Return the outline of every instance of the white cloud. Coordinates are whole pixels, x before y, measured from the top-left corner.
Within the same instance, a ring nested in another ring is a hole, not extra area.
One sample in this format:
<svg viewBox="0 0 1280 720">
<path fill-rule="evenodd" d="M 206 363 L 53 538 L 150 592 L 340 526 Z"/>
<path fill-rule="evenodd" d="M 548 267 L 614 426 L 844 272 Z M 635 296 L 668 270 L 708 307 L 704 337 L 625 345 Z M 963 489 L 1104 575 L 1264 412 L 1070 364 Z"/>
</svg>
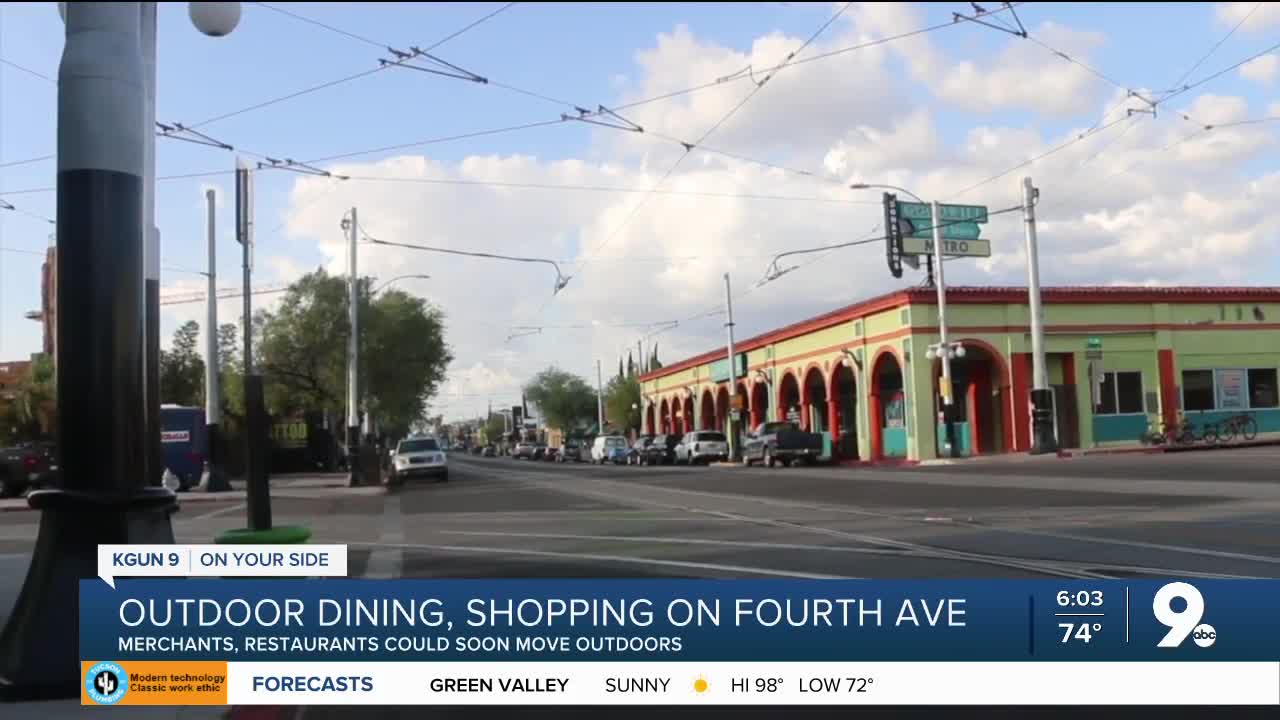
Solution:
<svg viewBox="0 0 1280 720">
<path fill-rule="evenodd" d="M 1275 54 L 1267 54 L 1250 61 L 1239 68 L 1240 76 L 1250 80 L 1270 85 L 1274 80 L 1277 72 L 1280 68 L 1280 57 Z"/>
<path fill-rule="evenodd" d="M 1248 18 L 1240 27 L 1240 31 L 1251 32 L 1265 30 L 1280 24 L 1280 5 L 1273 2 L 1223 2 L 1217 4 L 1215 11 L 1216 18 L 1220 24 L 1232 27 Z"/>
</svg>

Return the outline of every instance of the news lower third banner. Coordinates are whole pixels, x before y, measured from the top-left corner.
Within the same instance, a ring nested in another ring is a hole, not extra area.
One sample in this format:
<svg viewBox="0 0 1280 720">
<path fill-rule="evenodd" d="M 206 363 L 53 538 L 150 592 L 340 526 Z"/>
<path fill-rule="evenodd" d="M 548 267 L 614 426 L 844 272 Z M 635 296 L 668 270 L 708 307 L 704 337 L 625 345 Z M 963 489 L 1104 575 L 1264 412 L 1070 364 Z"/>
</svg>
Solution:
<svg viewBox="0 0 1280 720">
<path fill-rule="evenodd" d="M 179 705 L 322 704 L 548 704 L 1280 704 L 1280 580 L 1068 581 L 567 580 L 127 579 L 81 581 L 79 621 L 84 703 Z"/>
</svg>

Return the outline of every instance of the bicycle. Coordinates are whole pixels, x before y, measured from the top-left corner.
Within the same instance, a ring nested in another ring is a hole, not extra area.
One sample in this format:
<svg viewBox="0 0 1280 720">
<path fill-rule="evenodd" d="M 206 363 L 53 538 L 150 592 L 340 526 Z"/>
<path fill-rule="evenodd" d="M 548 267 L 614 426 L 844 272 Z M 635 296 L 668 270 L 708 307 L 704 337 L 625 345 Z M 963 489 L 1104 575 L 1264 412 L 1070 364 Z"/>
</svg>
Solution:
<svg viewBox="0 0 1280 720">
<path fill-rule="evenodd" d="M 1223 442 L 1232 442 L 1238 433 L 1246 441 L 1250 441 L 1256 438 L 1258 429 L 1256 419 L 1249 413 L 1241 413 L 1230 417 L 1222 422 L 1222 436 Z"/>
</svg>

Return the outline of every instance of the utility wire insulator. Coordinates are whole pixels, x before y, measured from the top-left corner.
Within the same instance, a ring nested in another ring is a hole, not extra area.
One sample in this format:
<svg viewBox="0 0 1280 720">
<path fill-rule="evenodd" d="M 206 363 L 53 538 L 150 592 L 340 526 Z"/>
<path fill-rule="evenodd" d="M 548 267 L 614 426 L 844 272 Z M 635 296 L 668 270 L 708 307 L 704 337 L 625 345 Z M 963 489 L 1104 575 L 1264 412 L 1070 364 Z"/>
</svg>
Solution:
<svg viewBox="0 0 1280 720">
<path fill-rule="evenodd" d="M 180 123 L 165 124 L 157 121 L 155 124 L 158 129 L 157 136 L 169 138 L 186 142 L 213 147 L 230 151 L 236 149 L 231 145 L 215 139 L 205 134 L 186 127 Z"/>
<path fill-rule="evenodd" d="M 603 105 L 599 105 L 597 111 L 591 112 L 579 107 L 574 107 L 580 114 L 576 116 L 561 113 L 562 121 L 574 120 L 578 121 L 630 132 L 644 133 L 643 127 L 621 116 Z"/>
</svg>

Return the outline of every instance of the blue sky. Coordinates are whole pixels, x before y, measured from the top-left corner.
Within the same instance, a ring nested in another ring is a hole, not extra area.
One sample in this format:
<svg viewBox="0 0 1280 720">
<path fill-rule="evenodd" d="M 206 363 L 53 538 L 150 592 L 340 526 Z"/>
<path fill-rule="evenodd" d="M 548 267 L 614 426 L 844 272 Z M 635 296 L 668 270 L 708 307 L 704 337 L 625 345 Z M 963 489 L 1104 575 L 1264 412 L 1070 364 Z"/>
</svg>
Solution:
<svg viewBox="0 0 1280 720">
<path fill-rule="evenodd" d="M 552 331 L 524 341 L 504 342 L 509 326 L 683 319 L 715 303 L 719 274 L 730 269 L 744 289 L 761 274 L 772 251 L 848 240 L 874 225 L 875 206 L 858 207 L 548 191 L 470 192 L 353 181 L 316 199 L 317 181 L 284 172 L 259 172 L 257 206 L 260 281 L 280 283 L 321 264 L 340 272 L 339 218 L 356 203 L 371 233 L 408 240 L 592 261 L 565 293 L 548 303 L 550 279 L 521 266 L 495 266 L 411 253 L 368 258 L 367 269 L 384 276 L 410 266 L 441 278 L 419 289 L 447 309 L 460 370 L 439 407 L 447 412 L 474 412 L 480 395 L 511 393 L 525 377 L 551 361 L 585 373 L 596 356 L 609 362 L 638 336 L 634 330 Z M 1124 95 L 1108 81 L 1139 90 L 1165 90 L 1228 32 L 1243 12 L 1211 3 L 1143 4 L 1034 3 L 1018 9 L 1031 34 L 1106 76 L 1099 77 L 1019 38 L 970 23 L 784 70 L 705 144 L 781 165 L 837 175 L 860 171 L 942 193 L 1004 169 L 1091 126 Z M 1198 109 L 1216 122 L 1267 117 L 1277 98 L 1274 67 L 1245 76 L 1234 70 L 1160 108 L 1160 117 L 1129 120 L 1029 168 L 1047 197 L 1092 196 L 1045 219 L 1048 239 L 1065 253 L 1046 273 L 1050 282 L 1277 283 L 1276 246 L 1261 217 L 1222 230 L 1237 257 L 1248 257 L 1247 272 L 1202 267 L 1187 222 L 1246 193 L 1270 194 L 1275 148 L 1271 123 L 1234 128 L 1162 153 L 1158 149 L 1196 128 L 1170 111 Z M 738 54 L 764 67 L 811 34 L 844 3 L 518 3 L 434 51 L 448 61 L 499 82 L 595 108 L 690 85 L 697 66 L 729 67 Z M 209 135 L 254 153 L 305 159 L 555 118 L 566 108 L 501 88 L 393 69 L 201 127 Z M 385 52 L 360 41 L 247 2 L 238 30 L 224 39 L 203 38 L 178 2 L 161 6 L 158 120 L 191 124 L 375 66 Z M 577 181 L 649 188 L 679 155 L 669 144 L 575 122 L 342 160 L 346 172 L 565 184 Z M 852 250 L 796 273 L 744 303 L 744 330 L 763 330 L 893 286 L 879 252 Z M 427 46 L 502 6 L 497 3 L 278 3 L 281 8 L 395 47 Z M 157 205 L 167 292 L 198 289 L 203 262 L 203 187 L 230 188 L 229 176 L 159 182 Z M 56 87 L 48 81 L 0 63 L 0 165 L 55 152 Z M 848 190 L 696 153 L 662 187 L 847 198 Z M 56 79 L 63 29 L 51 2 L 0 5 L 0 57 Z M 24 357 L 39 348 L 39 325 L 20 316 L 38 305 L 38 256 L 0 250 L 0 360 Z M 815 42 L 810 54 L 948 20 L 968 2 L 884 7 L 854 5 Z M 732 83 L 645 107 L 630 117 L 670 136 L 692 140 L 751 88 Z M 0 168 L 0 197 L 35 216 L 54 216 L 54 193 L 11 193 L 54 186 L 55 164 L 49 161 Z M 1280 17 L 1265 7 L 1230 37 L 1190 76 L 1193 81 L 1270 46 L 1280 33 Z M 235 157 L 216 149 L 160 139 L 157 150 L 159 176 L 230 169 Z M 43 249 L 50 226 L 25 215 L 0 210 L 0 248 Z M 1019 282 L 1016 242 L 997 258 L 956 268 L 961 282 Z M 703 350 L 719 333 L 715 321 L 688 324 L 662 338 L 674 354 Z M 1019 171 L 964 200 L 1002 206 L 1015 199 Z M 1189 243 L 1181 261 L 1162 264 L 1124 262 L 1159 244 Z M 224 237 L 218 270 L 234 286 L 238 246 Z M 167 311 L 165 332 L 187 317 L 202 319 L 201 304 Z M 1155 215 L 1162 219 L 1133 234 L 1126 230 Z M 702 254 L 723 260 L 661 260 Z M 972 76 L 957 71 L 966 60 L 975 63 Z"/>
</svg>

